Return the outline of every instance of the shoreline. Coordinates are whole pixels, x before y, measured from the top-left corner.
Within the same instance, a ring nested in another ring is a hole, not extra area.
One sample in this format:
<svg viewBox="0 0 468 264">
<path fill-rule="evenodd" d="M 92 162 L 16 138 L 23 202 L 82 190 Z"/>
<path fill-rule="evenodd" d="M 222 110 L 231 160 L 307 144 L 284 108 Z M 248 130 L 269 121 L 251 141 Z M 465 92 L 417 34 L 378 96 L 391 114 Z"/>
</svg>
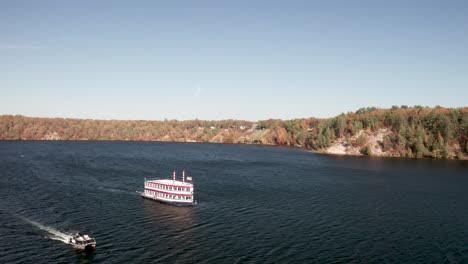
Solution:
<svg viewBox="0 0 468 264">
<path fill-rule="evenodd" d="M 11 142 L 31 141 L 44 142 L 81 142 L 85 141 L 92 142 L 133 142 L 156 143 L 176 143 L 199 144 L 216 144 L 239 145 L 252 145 L 265 146 L 284 147 L 288 148 L 301 150 L 315 154 L 331 156 L 340 157 L 355 157 L 378 158 L 387 158 L 406 159 L 421 160 L 419 159 L 434 160 L 452 160 L 467 161 L 468 157 L 463 158 L 465 159 L 453 158 L 435 158 L 423 156 L 424 157 L 402 157 L 386 155 L 367 155 L 360 153 L 359 154 L 353 153 L 331 153 L 324 149 L 315 150 L 302 147 L 270 143 L 239 143 L 217 142 L 209 142 L 187 141 L 160 141 L 152 140 L 148 141 L 144 140 L 123 140 L 101 139 L 94 140 L 84 139 L 62 140 L 64 139 L 1 139 L 0 141 Z"/>
</svg>

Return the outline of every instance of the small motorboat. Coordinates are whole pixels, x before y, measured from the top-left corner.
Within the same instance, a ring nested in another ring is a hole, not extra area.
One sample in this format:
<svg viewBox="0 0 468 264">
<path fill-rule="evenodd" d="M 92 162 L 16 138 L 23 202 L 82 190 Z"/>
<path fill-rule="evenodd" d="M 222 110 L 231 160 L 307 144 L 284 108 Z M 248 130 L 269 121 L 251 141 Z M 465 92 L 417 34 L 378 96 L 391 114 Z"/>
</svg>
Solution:
<svg viewBox="0 0 468 264">
<path fill-rule="evenodd" d="M 96 246 L 96 241 L 95 239 L 88 236 L 88 235 L 78 232 L 74 234 L 69 239 L 69 243 L 74 247 L 78 249 L 85 250 L 93 250 Z"/>
</svg>

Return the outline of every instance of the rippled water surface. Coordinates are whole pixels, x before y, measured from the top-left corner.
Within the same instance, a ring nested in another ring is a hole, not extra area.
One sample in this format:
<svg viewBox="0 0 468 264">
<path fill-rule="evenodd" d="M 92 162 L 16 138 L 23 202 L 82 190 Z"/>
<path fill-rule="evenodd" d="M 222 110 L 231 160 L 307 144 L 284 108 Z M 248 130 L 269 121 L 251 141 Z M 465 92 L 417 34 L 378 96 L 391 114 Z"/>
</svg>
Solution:
<svg viewBox="0 0 468 264">
<path fill-rule="evenodd" d="M 130 142 L 3 142 L 0 147 L 0 263 L 156 263 L 422 263 L 468 263 L 468 163 L 459 161 L 379 159 L 325 156 L 294 149 L 267 146 Z M 136 192 L 142 190 L 144 178 L 169 177 L 174 168 L 181 170 L 185 168 L 194 179 L 198 204 L 192 208 L 173 207 L 140 198 Z M 60 239 L 70 231 L 85 228 L 98 241 L 95 253 L 85 254 L 74 250 Z"/>
</svg>

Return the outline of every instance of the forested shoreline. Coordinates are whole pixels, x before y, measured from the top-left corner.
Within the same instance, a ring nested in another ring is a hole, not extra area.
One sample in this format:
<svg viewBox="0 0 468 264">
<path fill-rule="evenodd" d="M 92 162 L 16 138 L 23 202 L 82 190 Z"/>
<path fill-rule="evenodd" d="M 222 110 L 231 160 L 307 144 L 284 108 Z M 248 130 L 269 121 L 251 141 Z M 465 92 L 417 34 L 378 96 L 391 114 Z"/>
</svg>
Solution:
<svg viewBox="0 0 468 264">
<path fill-rule="evenodd" d="M 332 118 L 307 118 L 288 120 L 270 119 L 256 122 L 230 119 L 217 121 L 195 120 L 180 121 L 174 120 L 154 121 L 73 119 L 69 118 L 42 118 L 7 115 L 0 116 L 0 140 L 113 140 L 146 141 L 199 142 L 284 145 L 337 154 L 422 158 L 453 159 L 468 159 L 468 107 L 457 108 L 392 106 L 389 110 L 372 107 L 362 108 L 354 112 L 344 113 Z"/>
</svg>

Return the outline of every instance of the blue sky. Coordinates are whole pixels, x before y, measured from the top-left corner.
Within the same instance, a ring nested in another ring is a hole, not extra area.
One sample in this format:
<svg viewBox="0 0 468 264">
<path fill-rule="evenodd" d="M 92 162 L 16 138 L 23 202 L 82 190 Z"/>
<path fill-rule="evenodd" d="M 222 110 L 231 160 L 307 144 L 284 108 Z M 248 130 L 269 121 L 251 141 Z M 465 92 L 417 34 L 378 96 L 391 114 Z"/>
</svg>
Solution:
<svg viewBox="0 0 468 264">
<path fill-rule="evenodd" d="M 20 114 L 29 116 L 110 119 L 239 119 L 256 120 L 274 118 L 330 117 L 366 106 L 389 107 L 393 105 L 413 105 L 459 107 L 468 105 L 468 1 L 338 1 L 0 1 L 0 114 Z"/>
</svg>

